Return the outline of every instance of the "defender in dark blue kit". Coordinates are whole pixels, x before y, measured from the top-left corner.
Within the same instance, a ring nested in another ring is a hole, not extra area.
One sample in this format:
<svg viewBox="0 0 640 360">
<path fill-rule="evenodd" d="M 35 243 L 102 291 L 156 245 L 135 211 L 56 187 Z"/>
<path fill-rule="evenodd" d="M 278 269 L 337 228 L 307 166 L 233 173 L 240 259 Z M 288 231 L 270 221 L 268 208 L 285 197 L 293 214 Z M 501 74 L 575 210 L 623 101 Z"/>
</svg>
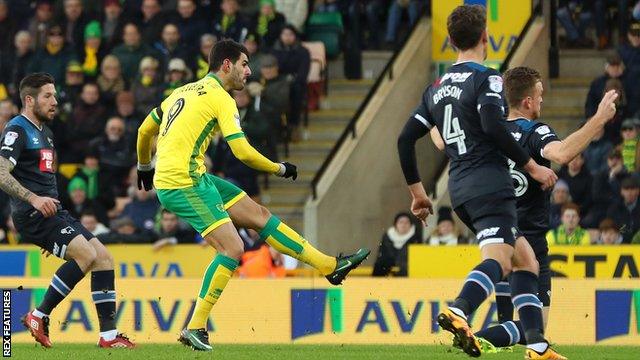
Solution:
<svg viewBox="0 0 640 360">
<path fill-rule="evenodd" d="M 546 167 L 550 167 L 552 162 L 563 165 L 569 162 L 584 150 L 596 135 L 616 113 L 615 102 L 618 95 L 612 90 L 605 94 L 595 115 L 582 127 L 561 141 L 552 128 L 542 122 L 536 121 L 540 116 L 541 111 L 543 88 L 541 76 L 536 70 L 525 67 L 517 67 L 507 71 L 504 76 L 506 95 L 510 109 L 506 124 L 507 129 L 523 149 L 537 162 Z M 548 246 L 545 235 L 549 228 L 550 193 L 541 188 L 540 184 L 521 168 L 515 166 L 514 161 L 508 161 L 517 199 L 518 227 L 533 249 L 539 265 L 538 297 L 543 306 L 543 321 L 546 328 L 550 303 L 551 283 L 548 255 Z M 493 347 L 502 347 L 524 342 L 524 332 L 520 321 L 513 321 L 513 307 L 508 299 L 510 289 L 508 283 L 499 283 L 496 287 L 496 296 L 500 325 L 477 332 L 476 336 L 486 341 L 484 349 L 491 351 Z"/>
<path fill-rule="evenodd" d="M 526 359 L 565 359 L 549 347 L 543 335 L 542 306 L 537 298 L 538 266 L 533 250 L 524 238 L 516 239 L 517 230 L 516 203 L 513 186 L 505 155 L 547 188 L 552 187 L 557 178 L 552 170 L 538 165 L 517 143 L 504 126 L 503 80 L 499 73 L 480 64 L 486 57 L 487 46 L 486 15 L 484 7 L 475 5 L 457 7 L 450 15 L 447 22 L 450 41 L 458 51 L 458 61 L 437 81 L 425 91 L 421 103 L 407 123 L 398 140 L 401 165 L 412 196 L 412 212 L 424 221 L 433 209 L 418 175 L 415 156 L 415 141 L 429 132 L 443 148 L 450 160 L 449 187 L 453 206 L 460 219 L 476 233 L 483 259 L 469 274 L 460 293 L 451 306 L 437 317 L 439 325 L 457 337 L 463 350 L 472 357 L 480 356 L 482 348 L 467 324 L 467 317 L 495 290 L 495 284 L 511 273 L 512 285 L 512 300 L 523 322 L 527 342 Z"/>
<path fill-rule="evenodd" d="M 54 141 L 51 130 L 45 125 L 55 117 L 57 107 L 56 94 L 53 78 L 49 74 L 37 73 L 28 75 L 21 81 L 19 89 L 23 107 L 22 113 L 11 120 L 4 129 L 0 143 L 0 189 L 10 195 L 13 221 L 23 240 L 37 245 L 47 252 L 67 261 L 56 272 L 39 306 L 24 317 L 22 322 L 38 343 L 45 347 L 52 347 L 49 337 L 49 314 L 71 291 L 87 272 L 91 271 L 91 289 L 100 325 L 100 338 L 98 343 L 99 347 L 131 347 L 135 345 L 116 330 L 115 321 L 116 298 L 115 294 L 113 258 L 102 244 L 74 218 L 61 208 L 57 199 L 55 172 L 56 171 Z"/>
</svg>

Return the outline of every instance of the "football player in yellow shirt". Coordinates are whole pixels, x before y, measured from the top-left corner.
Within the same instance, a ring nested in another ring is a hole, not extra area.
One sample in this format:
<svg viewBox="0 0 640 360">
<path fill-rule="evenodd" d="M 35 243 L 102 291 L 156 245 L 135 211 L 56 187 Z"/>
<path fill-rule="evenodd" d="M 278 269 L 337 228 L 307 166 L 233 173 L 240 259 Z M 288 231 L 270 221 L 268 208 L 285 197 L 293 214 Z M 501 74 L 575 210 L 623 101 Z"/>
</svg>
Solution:
<svg viewBox="0 0 640 360">
<path fill-rule="evenodd" d="M 370 254 L 369 249 L 359 249 L 354 255 L 331 257 L 319 251 L 265 208 L 255 202 L 236 186 L 207 172 L 204 163 L 204 154 L 216 132 L 221 132 L 236 157 L 250 167 L 282 177 L 297 179 L 297 168 L 289 163 L 274 163 L 255 150 L 248 142 L 239 124 L 239 114 L 230 91 L 243 89 L 251 72 L 248 66 L 248 53 L 245 47 L 229 39 L 217 43 L 210 53 L 208 74 L 202 79 L 178 88 L 147 116 L 139 129 L 137 143 L 138 165 L 138 187 L 149 191 L 153 185 L 163 206 L 191 224 L 217 252 L 205 273 L 194 312 L 186 329 L 181 332 L 180 341 L 198 350 L 211 351 L 205 324 L 210 312 L 236 268 L 245 249 L 234 225 L 257 230 L 264 241 L 277 250 L 300 260 L 319 270 L 332 284 L 337 285 Z M 152 142 L 157 135 L 157 146 L 155 168 L 152 162 Z"/>
</svg>

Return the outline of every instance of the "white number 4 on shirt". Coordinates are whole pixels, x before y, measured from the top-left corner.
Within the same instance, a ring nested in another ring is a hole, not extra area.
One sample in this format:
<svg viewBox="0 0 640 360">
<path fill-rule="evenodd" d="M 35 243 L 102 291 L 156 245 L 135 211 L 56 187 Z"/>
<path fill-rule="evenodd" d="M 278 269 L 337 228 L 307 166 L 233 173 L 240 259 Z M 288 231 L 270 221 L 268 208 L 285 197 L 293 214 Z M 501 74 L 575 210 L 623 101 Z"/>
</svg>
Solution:
<svg viewBox="0 0 640 360">
<path fill-rule="evenodd" d="M 462 130 L 459 124 L 459 119 L 456 117 L 452 118 L 452 104 L 446 104 L 444 111 L 444 130 L 443 139 L 446 144 L 457 144 L 458 151 L 458 155 L 464 155 L 467 151 L 466 145 L 464 141 L 466 138 L 464 130 Z"/>
</svg>

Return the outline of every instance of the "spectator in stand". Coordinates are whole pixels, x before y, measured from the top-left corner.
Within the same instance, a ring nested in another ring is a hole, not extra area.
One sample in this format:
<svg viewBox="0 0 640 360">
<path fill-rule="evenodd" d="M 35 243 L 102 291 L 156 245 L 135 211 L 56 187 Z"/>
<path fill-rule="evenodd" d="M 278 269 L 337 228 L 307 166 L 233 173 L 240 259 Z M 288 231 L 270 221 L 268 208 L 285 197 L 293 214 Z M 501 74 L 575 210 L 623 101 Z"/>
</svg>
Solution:
<svg viewBox="0 0 640 360">
<path fill-rule="evenodd" d="M 249 93 L 255 100 L 254 107 L 266 120 L 269 125 L 270 135 L 269 155 L 277 158 L 277 153 L 272 151 L 274 147 L 273 142 L 283 138 L 286 128 L 286 117 L 289 110 L 290 88 L 290 84 L 285 77 L 279 74 L 278 60 L 272 55 L 266 55 L 261 58 L 260 76 L 261 75 L 259 82 L 251 82 L 247 87 Z"/>
<path fill-rule="evenodd" d="M 245 278 L 273 278 L 284 277 L 286 274 L 286 270 L 284 266 L 284 255 L 280 253 L 265 243 L 261 243 L 256 249 L 245 250 L 245 251 L 240 260 L 240 264 L 237 270 L 238 276 Z"/>
<path fill-rule="evenodd" d="M 79 53 L 82 66 L 85 76 L 93 81 L 97 77 L 100 67 L 100 63 L 107 53 L 106 48 L 102 43 L 102 31 L 100 27 L 100 23 L 95 20 L 88 23 L 84 30 L 84 38 L 85 44 L 83 48 Z"/>
<path fill-rule="evenodd" d="M 605 84 L 610 79 L 621 79 L 625 69 L 624 64 L 619 54 L 614 53 L 607 56 L 606 62 L 604 68 L 604 74 L 596 78 L 591 82 L 590 87 L 585 104 L 585 118 L 589 119 L 596 113 L 598 105 L 602 98 L 602 96 L 605 92 Z"/>
<path fill-rule="evenodd" d="M 640 77 L 640 22 L 636 21 L 630 25 L 627 35 L 628 42 L 625 42 L 618 48 L 618 52 L 625 66 L 624 79 L 625 80 L 624 85 L 628 101 L 628 113 L 634 115 L 640 110 L 640 87 L 637 86 L 637 82 Z"/>
<path fill-rule="evenodd" d="M 107 210 L 96 200 L 90 200 L 87 196 L 87 184 L 81 177 L 74 177 L 69 183 L 67 188 L 68 190 L 68 195 L 69 203 L 62 206 L 68 211 L 71 216 L 79 218 L 81 213 L 85 211 L 90 210 L 96 214 L 96 218 L 101 222 L 104 223 L 108 221 Z"/>
<path fill-rule="evenodd" d="M 629 173 L 637 172 L 640 173 L 640 149 L 638 133 L 638 124 L 639 120 L 630 118 L 624 121 L 621 126 L 621 135 L 622 139 L 621 148 L 621 152 L 624 166 Z"/>
<path fill-rule="evenodd" d="M 0 50 L 5 50 L 9 49 L 12 45 L 14 40 L 14 36 L 18 29 L 18 25 L 15 20 L 12 16 L 10 16 L 8 4 L 6 0 L 0 0 Z"/>
<path fill-rule="evenodd" d="M 382 6 L 385 6 L 383 0 L 365 0 L 359 1 L 351 1 L 348 6 L 347 28 L 359 34 L 358 42 L 366 49 L 380 49 L 381 45 L 381 35 L 383 30 L 380 25 L 381 23 L 380 18 Z M 360 20 L 363 16 L 366 20 L 366 31 L 361 30 Z M 427 3 L 427 8 L 431 6 Z"/>
<path fill-rule="evenodd" d="M 123 13 L 122 5 L 120 4 L 120 0 L 104 0 L 104 15 L 101 23 L 102 27 L 102 33 L 103 41 L 108 51 L 112 51 L 114 47 L 120 44 L 122 40 L 124 25 L 125 27 L 126 18 Z"/>
<path fill-rule="evenodd" d="M 19 98 L 19 84 L 26 74 L 27 65 L 31 62 L 34 54 L 32 36 L 26 31 L 23 30 L 16 33 L 14 44 L 15 48 L 11 53 L 7 53 L 7 57 L 0 60 L 0 62 L 6 61 L 7 68 L 9 76 L 6 83 L 9 93 L 13 99 L 17 101 Z"/>
<path fill-rule="evenodd" d="M 618 0 L 614 1 L 610 0 L 596 0 L 594 3 L 594 8 L 596 16 L 596 26 L 598 38 L 598 49 L 604 49 L 610 46 L 612 37 L 610 31 L 606 28 L 612 25 L 607 26 L 606 20 L 609 12 L 607 8 L 614 2 L 617 3 L 617 13 L 616 15 L 618 24 L 619 43 L 625 42 L 625 34 L 627 33 L 629 24 L 629 6 L 630 0 Z"/>
<path fill-rule="evenodd" d="M 132 219 L 128 217 L 123 217 L 112 221 L 111 227 L 112 231 L 108 233 L 97 236 L 100 241 L 104 244 L 117 244 L 122 243 L 126 244 L 145 243 L 152 243 L 155 239 L 154 234 L 150 231 L 138 228 Z"/>
<path fill-rule="evenodd" d="M 209 30 L 206 22 L 200 12 L 196 12 L 197 8 L 195 0 L 178 0 L 177 7 L 178 17 L 176 21 L 182 41 L 190 51 L 192 51 L 198 48 L 200 37 Z"/>
<path fill-rule="evenodd" d="M 124 26 L 123 35 L 123 43 L 113 49 L 112 54 L 116 56 L 120 62 L 123 77 L 128 80 L 135 79 L 138 74 L 139 64 L 144 57 L 157 55 L 153 49 L 144 43 L 141 42 L 141 37 L 138 26 L 134 23 L 128 23 Z"/>
<path fill-rule="evenodd" d="M 109 233 L 109 228 L 104 225 L 103 223 L 99 222 L 97 218 L 95 213 L 91 210 L 84 210 L 81 214 L 79 219 L 82 225 L 90 232 L 95 236 Z"/>
<path fill-rule="evenodd" d="M 61 149 L 60 163 L 82 163 L 90 141 L 100 135 L 104 128 L 107 115 L 107 109 L 100 101 L 99 89 L 96 83 L 87 83 L 83 85 L 79 100 L 76 104 L 70 117 L 66 124 L 66 128 L 62 137 L 58 141 L 64 145 Z"/>
<path fill-rule="evenodd" d="M 605 85 L 605 92 L 612 90 L 615 90 L 619 97 L 615 100 L 616 112 L 614 116 L 604 127 L 605 133 L 605 137 L 614 144 L 620 143 L 620 125 L 627 115 L 627 98 L 621 79 L 608 79 Z"/>
<path fill-rule="evenodd" d="M 448 245 L 449 246 L 463 244 L 467 244 L 468 240 L 459 234 L 454 222 L 451 207 L 440 207 L 438 210 L 438 214 L 437 227 L 428 240 L 429 245 L 434 246 Z"/>
<path fill-rule="evenodd" d="M 279 37 L 286 22 L 285 17 L 280 13 L 276 11 L 275 4 L 275 0 L 260 0 L 260 11 L 252 18 L 252 32 L 256 33 L 258 42 L 261 46 L 262 49 L 266 51 L 271 48 Z"/>
<path fill-rule="evenodd" d="M 3 131 L 6 125 L 14 116 L 18 114 L 18 109 L 13 102 L 9 99 L 0 100 L 0 133 Z"/>
<path fill-rule="evenodd" d="M 100 68 L 100 73 L 98 76 L 97 81 L 100 91 L 101 97 L 106 106 L 113 108 L 117 94 L 125 90 L 127 86 L 126 82 L 122 75 L 120 63 L 116 56 L 109 54 L 103 58 Z"/>
<path fill-rule="evenodd" d="M 260 203 L 260 189 L 258 183 L 258 171 L 254 170 L 243 163 L 234 156 L 228 143 L 220 138 L 215 147 L 212 159 L 212 172 L 219 176 L 236 185 L 241 189 L 246 192 L 248 196 L 258 203 Z"/>
<path fill-rule="evenodd" d="M 401 22 L 403 8 L 407 10 L 409 17 L 409 25 L 412 26 L 418 21 L 422 11 L 422 0 L 392 0 L 389 8 L 387 20 L 387 26 L 385 40 L 388 44 L 394 44 L 397 39 L 397 32 Z"/>
<path fill-rule="evenodd" d="M 52 75 L 56 83 L 62 83 L 64 80 L 64 76 L 67 64 L 72 60 L 76 58 L 76 53 L 69 45 L 65 44 L 62 29 L 60 25 L 52 25 L 49 29 L 45 47 L 37 51 L 34 55 L 26 70 L 27 73 L 42 72 L 46 72 Z"/>
<path fill-rule="evenodd" d="M 175 58 L 170 60 L 164 86 L 163 97 L 164 98 L 168 97 L 175 89 L 186 84 L 191 80 L 193 76 L 190 69 L 186 65 L 184 61 L 180 58 Z"/>
<path fill-rule="evenodd" d="M 290 104 L 290 110 L 287 118 L 292 141 L 296 142 L 301 139 L 300 123 L 300 119 L 304 109 L 303 105 L 307 95 L 307 79 L 309 72 L 311 60 L 309 51 L 304 47 L 301 44 L 297 30 L 292 25 L 286 25 L 282 30 L 279 39 L 273 47 L 272 54 L 278 59 L 279 71 L 291 79 Z"/>
<path fill-rule="evenodd" d="M 201 79 L 206 76 L 209 71 L 209 65 L 208 60 L 210 51 L 217 42 L 217 38 L 213 35 L 208 33 L 201 36 L 200 41 L 199 51 L 198 55 L 196 59 L 196 65 L 194 70 L 197 79 Z"/>
<path fill-rule="evenodd" d="M 168 23 L 163 28 L 161 37 L 161 41 L 157 42 L 154 46 L 161 56 L 159 57 L 160 63 L 160 76 L 164 76 L 169 63 L 172 59 L 178 58 L 182 59 L 185 63 L 189 62 L 193 66 L 193 57 L 189 50 L 181 40 L 180 34 L 177 26 L 172 23 Z"/>
<path fill-rule="evenodd" d="M 243 44 L 248 51 L 249 63 L 248 65 L 251 71 L 251 75 L 247 78 L 247 82 L 260 81 L 261 76 L 260 72 L 261 60 L 265 54 L 259 50 L 259 46 L 257 42 L 255 34 L 250 33 L 246 38 Z"/>
<path fill-rule="evenodd" d="M 596 228 L 599 224 L 606 216 L 606 210 L 612 202 L 617 202 L 620 195 L 621 184 L 622 180 L 628 176 L 628 174 L 623 164 L 621 153 L 618 149 L 612 149 L 607 159 L 607 170 L 599 173 L 593 177 L 593 183 L 592 194 L 593 204 L 589 213 L 585 218 L 583 223 L 586 228 Z"/>
<path fill-rule="evenodd" d="M 289 24 L 293 25 L 301 33 L 304 29 L 304 25 L 306 21 L 309 10 L 309 1 L 289 0 L 275 0 L 275 7 L 278 11 L 282 13 Z"/>
<path fill-rule="evenodd" d="M 116 96 L 116 103 L 114 116 L 120 117 L 125 123 L 125 136 L 132 141 L 131 146 L 135 147 L 135 141 L 137 137 L 137 131 L 143 120 L 145 115 L 143 115 L 135 110 L 135 99 L 133 95 L 130 91 L 121 91 Z"/>
<path fill-rule="evenodd" d="M 142 16 L 140 29 L 143 43 L 148 44 L 153 44 L 159 41 L 162 30 L 164 26 L 168 21 L 168 17 L 163 12 L 158 0 L 143 0 L 141 8 Z"/>
<path fill-rule="evenodd" d="M 134 81 L 131 87 L 136 103 L 136 109 L 139 113 L 148 114 L 161 100 L 162 90 L 163 84 L 160 77 L 159 70 L 159 62 L 152 57 L 145 57 L 140 63 L 140 67 L 139 74 Z"/>
<path fill-rule="evenodd" d="M 564 45 L 569 48 L 592 48 L 594 44 L 593 40 L 587 38 L 585 33 L 588 26 L 593 21 L 593 5 L 591 0 L 560 0 L 558 5 L 557 16 L 558 20 L 565 30 L 566 36 Z M 574 21 L 574 17 L 577 18 L 577 25 Z"/>
<path fill-rule="evenodd" d="M 86 192 L 86 197 L 90 200 L 99 202 L 102 207 L 108 211 L 112 209 L 115 205 L 115 195 L 109 177 L 100 173 L 99 158 L 98 153 L 90 151 L 85 155 L 83 167 L 82 165 L 73 176 L 72 179 L 79 178 L 83 180 L 87 185 Z"/>
<path fill-rule="evenodd" d="M 276 148 L 277 144 L 276 137 L 271 125 L 265 116 L 256 108 L 254 100 L 251 96 L 246 88 L 245 89 L 233 92 L 239 112 L 241 126 L 249 142 L 261 153 L 273 161 L 277 161 L 278 157 Z"/>
<path fill-rule="evenodd" d="M 63 85 L 58 94 L 59 102 L 60 116 L 66 121 L 69 119 L 74 110 L 74 106 L 78 103 L 85 82 L 83 69 L 79 62 L 74 60 L 69 62 L 66 69 L 64 86 Z"/>
<path fill-rule="evenodd" d="M 132 219 L 137 228 L 148 231 L 153 231 L 155 224 L 155 219 L 159 209 L 159 204 L 154 190 L 147 192 L 132 185 L 129 189 L 131 200 L 125 207 L 120 217 L 124 217 Z"/>
<path fill-rule="evenodd" d="M 589 245 L 591 242 L 589 232 L 579 226 L 580 218 L 579 206 L 573 203 L 568 203 L 563 206 L 561 212 L 561 225 L 547 232 L 546 237 L 549 245 Z"/>
<path fill-rule="evenodd" d="M 57 22 L 62 25 L 64 36 L 66 43 L 73 47 L 76 53 L 81 53 L 84 46 L 84 31 L 86 26 L 90 20 L 89 16 L 84 11 L 82 0 L 64 0 L 64 11 L 63 16 L 59 18 Z"/>
<path fill-rule="evenodd" d="M 623 243 L 623 238 L 621 234 L 620 235 L 620 230 L 616 223 L 612 219 L 606 218 L 600 223 L 599 228 L 599 232 L 600 234 L 595 244 L 604 245 L 617 245 Z"/>
<path fill-rule="evenodd" d="M 554 186 L 551 196 L 551 200 L 549 212 L 549 228 L 555 228 L 561 224 L 561 210 L 564 205 L 568 204 L 571 200 L 570 195 L 570 191 L 567 183 L 563 180 L 558 180 Z"/>
<path fill-rule="evenodd" d="M 607 158 L 613 148 L 612 143 L 604 136 L 605 133 L 603 128 L 594 138 L 582 154 L 584 158 L 586 167 L 594 177 L 598 174 L 607 170 Z"/>
<path fill-rule="evenodd" d="M 622 181 L 620 193 L 621 197 L 617 202 L 612 203 L 607 211 L 607 217 L 611 218 L 618 224 L 620 224 L 624 240 L 623 243 L 631 243 L 631 240 L 635 233 L 640 230 L 640 204 L 638 200 L 640 192 L 640 182 L 636 176 L 628 176 Z"/>
<path fill-rule="evenodd" d="M 570 194 L 572 201 L 580 206 L 580 212 L 583 214 L 587 214 L 591 205 L 592 185 L 592 177 L 588 170 L 584 165 L 584 159 L 581 153 L 579 154 L 565 166 L 563 166 L 558 174 L 559 179 L 564 180 L 568 185 Z"/>
<path fill-rule="evenodd" d="M 421 242 L 421 235 L 408 213 L 402 212 L 395 215 L 393 226 L 389 228 L 383 235 L 379 246 L 378 253 L 374 266 L 372 276 L 386 276 L 390 274 L 394 266 L 400 267 L 397 276 L 407 276 L 408 272 L 407 253 L 409 244 L 416 244 Z"/>
<path fill-rule="evenodd" d="M 640 231 L 638 231 L 634 236 L 631 243 L 636 245 L 640 245 Z"/>
<path fill-rule="evenodd" d="M 214 29 L 214 33 L 218 39 L 231 39 L 242 44 L 249 32 L 249 26 L 248 22 L 239 11 L 239 5 L 237 0 L 222 0 L 221 7 L 221 12 L 216 17 L 213 22 L 212 28 Z"/>
<path fill-rule="evenodd" d="M 112 117 L 107 121 L 103 135 L 93 140 L 89 144 L 89 148 L 91 152 L 97 154 L 100 160 L 101 177 L 113 186 L 123 188 L 130 169 L 135 163 L 135 154 L 134 149 L 131 145 L 133 142 L 125 137 L 125 123 L 120 117 Z M 121 193 L 121 191 L 116 191 L 116 193 Z"/>
<path fill-rule="evenodd" d="M 195 244 L 195 232 L 189 227 L 182 227 L 177 216 L 177 215 L 166 209 L 162 209 L 158 231 L 156 231 L 157 239 L 153 245 L 154 250 L 158 250 L 168 245 L 185 244 Z"/>
<path fill-rule="evenodd" d="M 40 0 L 36 3 L 35 14 L 29 21 L 28 26 L 28 31 L 33 39 L 34 47 L 35 49 L 39 49 L 45 46 L 47 39 L 47 35 L 48 29 L 52 22 L 53 16 L 53 9 L 51 0 Z"/>
</svg>

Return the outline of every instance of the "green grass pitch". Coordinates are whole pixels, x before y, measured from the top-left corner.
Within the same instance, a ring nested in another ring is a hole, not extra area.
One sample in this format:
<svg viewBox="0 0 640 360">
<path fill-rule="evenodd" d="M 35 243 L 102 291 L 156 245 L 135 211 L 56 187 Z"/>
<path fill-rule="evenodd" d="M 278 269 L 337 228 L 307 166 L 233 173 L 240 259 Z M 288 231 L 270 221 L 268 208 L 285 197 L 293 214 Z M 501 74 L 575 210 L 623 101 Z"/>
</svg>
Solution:
<svg viewBox="0 0 640 360">
<path fill-rule="evenodd" d="M 142 344 L 137 349 L 129 350 L 124 349 L 104 350 L 88 344 L 58 344 L 50 349 L 44 349 L 32 344 L 13 344 L 12 358 L 19 359 L 137 359 L 231 359 L 235 360 L 248 359 L 254 360 L 313 359 L 325 360 L 358 359 L 366 360 L 375 359 L 387 360 L 396 359 L 409 359 L 455 360 L 470 359 L 464 353 L 446 346 L 384 345 L 242 345 L 214 344 L 214 351 L 210 353 L 195 352 L 179 344 Z M 627 360 L 640 359 L 640 346 L 558 346 L 557 350 L 570 359 Z M 515 348 L 513 353 L 485 354 L 480 358 L 499 360 L 523 359 L 524 348 L 519 346 Z"/>
</svg>

